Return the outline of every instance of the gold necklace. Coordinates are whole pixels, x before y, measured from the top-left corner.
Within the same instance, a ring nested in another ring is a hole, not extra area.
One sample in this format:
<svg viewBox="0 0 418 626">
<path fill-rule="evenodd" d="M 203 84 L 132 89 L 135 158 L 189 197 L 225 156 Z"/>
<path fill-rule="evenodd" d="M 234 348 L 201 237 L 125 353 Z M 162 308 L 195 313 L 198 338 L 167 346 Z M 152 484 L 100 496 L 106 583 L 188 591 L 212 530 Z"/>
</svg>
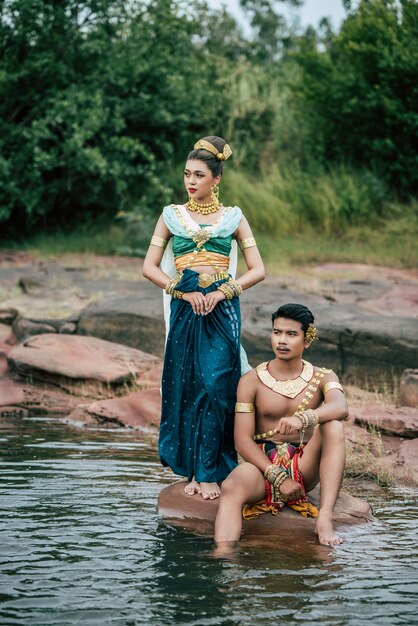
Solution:
<svg viewBox="0 0 418 626">
<path fill-rule="evenodd" d="M 267 368 L 268 362 L 261 363 L 256 369 L 259 378 L 263 384 L 264 384 L 275 392 L 279 394 L 293 399 L 305 389 L 312 377 L 314 372 L 312 364 L 306 361 L 302 360 L 303 365 L 303 369 L 301 373 L 297 378 L 283 381 L 278 380 L 271 375 Z"/>
<path fill-rule="evenodd" d="M 199 213 L 203 215 L 207 215 L 212 213 L 216 213 L 219 209 L 221 205 L 217 200 L 212 201 L 208 203 L 204 203 L 202 204 L 197 202 L 194 198 L 190 198 L 186 205 L 189 211 Z"/>
</svg>

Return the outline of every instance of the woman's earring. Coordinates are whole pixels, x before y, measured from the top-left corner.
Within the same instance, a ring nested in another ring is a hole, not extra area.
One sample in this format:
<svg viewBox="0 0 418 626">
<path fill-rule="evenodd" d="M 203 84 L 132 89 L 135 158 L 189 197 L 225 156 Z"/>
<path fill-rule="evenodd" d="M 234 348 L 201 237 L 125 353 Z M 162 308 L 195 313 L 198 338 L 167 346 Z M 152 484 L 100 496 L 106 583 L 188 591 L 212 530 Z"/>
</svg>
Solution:
<svg viewBox="0 0 418 626">
<path fill-rule="evenodd" d="M 220 186 L 216 185 L 212 188 L 211 196 L 212 194 L 213 201 L 219 204 L 219 187 Z"/>
</svg>

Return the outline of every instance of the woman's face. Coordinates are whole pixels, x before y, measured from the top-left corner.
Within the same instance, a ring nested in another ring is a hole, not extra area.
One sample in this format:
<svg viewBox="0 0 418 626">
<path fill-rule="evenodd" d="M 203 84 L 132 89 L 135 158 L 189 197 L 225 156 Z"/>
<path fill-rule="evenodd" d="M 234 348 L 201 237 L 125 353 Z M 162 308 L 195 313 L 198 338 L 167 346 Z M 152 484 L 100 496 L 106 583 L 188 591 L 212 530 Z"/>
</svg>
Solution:
<svg viewBox="0 0 418 626">
<path fill-rule="evenodd" d="M 221 178 L 221 175 L 214 177 L 206 163 L 200 160 L 187 160 L 184 172 L 184 181 L 185 187 L 189 196 L 201 202 L 209 202 L 211 199 L 211 192 L 213 187 L 218 184 Z"/>
</svg>

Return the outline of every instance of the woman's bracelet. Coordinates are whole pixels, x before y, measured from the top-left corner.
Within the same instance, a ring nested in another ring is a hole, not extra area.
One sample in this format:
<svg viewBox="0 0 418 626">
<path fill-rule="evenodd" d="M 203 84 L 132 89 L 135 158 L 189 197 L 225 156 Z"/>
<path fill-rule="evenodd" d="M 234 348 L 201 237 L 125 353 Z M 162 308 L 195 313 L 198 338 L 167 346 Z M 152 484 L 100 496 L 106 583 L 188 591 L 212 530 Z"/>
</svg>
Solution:
<svg viewBox="0 0 418 626">
<path fill-rule="evenodd" d="M 180 278 L 179 277 L 175 277 L 168 282 L 165 288 L 165 293 L 172 296 L 175 289 L 180 280 Z"/>
<path fill-rule="evenodd" d="M 231 300 L 235 296 L 239 297 L 242 293 L 242 288 L 234 279 L 230 279 L 222 284 L 216 289 L 222 292 L 227 300 Z"/>
</svg>

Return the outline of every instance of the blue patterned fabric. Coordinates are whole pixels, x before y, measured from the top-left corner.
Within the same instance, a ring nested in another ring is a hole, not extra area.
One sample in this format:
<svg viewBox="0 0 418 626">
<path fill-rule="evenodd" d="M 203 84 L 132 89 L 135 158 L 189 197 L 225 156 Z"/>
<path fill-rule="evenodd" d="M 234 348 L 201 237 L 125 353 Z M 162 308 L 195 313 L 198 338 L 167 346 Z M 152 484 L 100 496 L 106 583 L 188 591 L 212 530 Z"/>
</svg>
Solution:
<svg viewBox="0 0 418 626">
<path fill-rule="evenodd" d="M 159 443 L 159 453 L 162 464 L 171 467 L 174 473 L 201 482 L 220 482 L 237 466 L 233 437 L 233 424 L 237 385 L 241 375 L 240 346 L 240 334 L 241 328 L 239 298 L 235 297 L 231 300 L 223 300 L 217 304 L 212 312 L 205 316 L 195 314 L 190 304 L 182 300 L 171 299 L 170 331 L 167 339 L 162 380 L 162 413 Z M 226 280 L 217 281 L 205 289 L 198 286 L 198 273 L 186 268 L 176 289 L 185 292 L 199 291 L 204 294 L 213 291 Z"/>
</svg>

